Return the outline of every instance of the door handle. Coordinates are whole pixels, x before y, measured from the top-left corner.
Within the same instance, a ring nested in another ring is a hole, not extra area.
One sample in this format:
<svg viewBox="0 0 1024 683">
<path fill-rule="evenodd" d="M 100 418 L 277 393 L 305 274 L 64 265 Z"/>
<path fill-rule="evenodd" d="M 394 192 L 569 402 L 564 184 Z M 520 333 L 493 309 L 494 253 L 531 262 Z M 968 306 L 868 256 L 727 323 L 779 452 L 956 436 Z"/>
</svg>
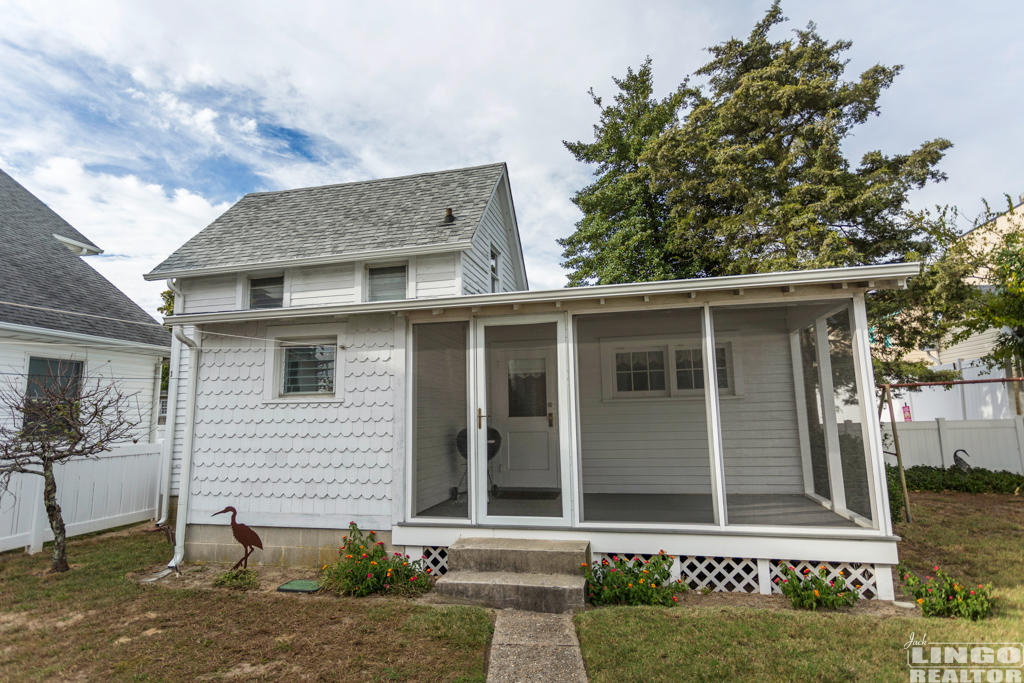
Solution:
<svg viewBox="0 0 1024 683">
<path fill-rule="evenodd" d="M 478 416 L 477 414 L 478 422 L 478 429 L 482 429 L 482 425 L 483 421 L 484 418 L 489 417 L 488 415 L 484 415 L 481 408 L 478 408 Z"/>
<path fill-rule="evenodd" d="M 549 427 L 553 427 L 553 421 L 554 419 L 553 412 L 549 412 L 547 413 L 548 425 Z"/>
</svg>

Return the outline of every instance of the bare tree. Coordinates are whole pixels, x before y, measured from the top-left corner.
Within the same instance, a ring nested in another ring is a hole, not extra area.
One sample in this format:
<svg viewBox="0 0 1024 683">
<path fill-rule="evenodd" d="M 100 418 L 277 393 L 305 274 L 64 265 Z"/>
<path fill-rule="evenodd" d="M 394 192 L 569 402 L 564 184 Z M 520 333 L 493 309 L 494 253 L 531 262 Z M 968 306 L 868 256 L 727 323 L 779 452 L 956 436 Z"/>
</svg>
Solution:
<svg viewBox="0 0 1024 683">
<path fill-rule="evenodd" d="M 88 379 L 82 376 L 83 361 L 46 360 L 41 372 L 30 372 L 27 382 L 15 381 L 0 389 L 0 496 L 7 492 L 14 474 L 31 474 L 41 476 L 44 482 L 44 504 L 54 539 L 54 551 L 51 571 L 58 572 L 68 571 L 65 526 L 57 499 L 57 488 L 54 472 L 55 465 L 78 459 L 96 458 L 120 443 L 135 442 L 136 429 L 142 421 L 133 394 L 125 394 L 117 383 L 102 378 Z"/>
</svg>

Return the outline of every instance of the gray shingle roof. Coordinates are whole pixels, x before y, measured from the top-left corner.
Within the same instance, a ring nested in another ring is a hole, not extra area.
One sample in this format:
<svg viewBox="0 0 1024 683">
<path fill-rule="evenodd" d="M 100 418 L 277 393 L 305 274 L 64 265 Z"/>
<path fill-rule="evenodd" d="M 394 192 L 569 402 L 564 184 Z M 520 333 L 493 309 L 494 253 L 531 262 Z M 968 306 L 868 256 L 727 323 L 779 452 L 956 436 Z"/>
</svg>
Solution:
<svg viewBox="0 0 1024 683">
<path fill-rule="evenodd" d="M 470 241 L 494 189 L 506 169 L 504 162 L 495 164 L 400 177 L 273 192 L 254 193 L 246 195 L 146 276 L 155 279 L 162 274 L 213 268 L 242 267 L 285 261 L 409 247 L 431 247 Z M 443 222 L 446 208 L 452 208 L 456 220 L 449 224 Z"/>
<path fill-rule="evenodd" d="M 130 323 L 0 304 L 0 322 L 16 324 L 164 346 L 170 346 L 170 335 L 127 296 L 53 236 L 57 235 L 99 248 L 7 174 L 0 169 L 0 300 L 22 304 L 122 319 L 151 325 Z"/>
</svg>

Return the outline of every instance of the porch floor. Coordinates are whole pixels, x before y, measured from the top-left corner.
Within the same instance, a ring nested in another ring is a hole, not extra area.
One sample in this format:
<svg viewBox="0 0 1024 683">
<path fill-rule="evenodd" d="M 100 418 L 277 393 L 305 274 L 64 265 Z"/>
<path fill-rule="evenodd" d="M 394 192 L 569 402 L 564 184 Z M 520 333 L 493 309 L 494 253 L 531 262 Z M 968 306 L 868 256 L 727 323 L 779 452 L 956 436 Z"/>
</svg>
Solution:
<svg viewBox="0 0 1024 683">
<path fill-rule="evenodd" d="M 583 518 L 585 522 L 714 523 L 711 495 L 691 494 L 646 494 L 584 493 Z M 770 494 L 735 494 L 727 497 L 728 523 L 739 525 L 777 525 L 845 527 L 856 528 L 857 524 L 834 513 L 802 495 Z M 501 516 L 534 516 L 557 517 L 561 515 L 562 500 L 560 496 L 529 497 L 526 493 L 510 498 L 501 497 L 488 501 L 489 514 Z M 466 503 L 448 500 L 419 513 L 425 517 L 465 517 Z"/>
</svg>

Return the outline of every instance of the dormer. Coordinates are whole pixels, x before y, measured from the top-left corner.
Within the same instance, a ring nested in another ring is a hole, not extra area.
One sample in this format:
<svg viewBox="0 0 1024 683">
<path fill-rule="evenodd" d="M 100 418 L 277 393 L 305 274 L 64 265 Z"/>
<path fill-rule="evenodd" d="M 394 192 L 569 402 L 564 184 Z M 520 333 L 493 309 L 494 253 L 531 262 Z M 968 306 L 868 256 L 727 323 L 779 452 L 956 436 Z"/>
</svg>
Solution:
<svg viewBox="0 0 1024 683">
<path fill-rule="evenodd" d="M 505 163 L 402 177 L 293 190 L 248 194 L 144 277 L 148 280 L 175 279 L 184 297 L 177 314 L 261 308 L 330 305 L 526 290 L 528 286 Z"/>
</svg>

